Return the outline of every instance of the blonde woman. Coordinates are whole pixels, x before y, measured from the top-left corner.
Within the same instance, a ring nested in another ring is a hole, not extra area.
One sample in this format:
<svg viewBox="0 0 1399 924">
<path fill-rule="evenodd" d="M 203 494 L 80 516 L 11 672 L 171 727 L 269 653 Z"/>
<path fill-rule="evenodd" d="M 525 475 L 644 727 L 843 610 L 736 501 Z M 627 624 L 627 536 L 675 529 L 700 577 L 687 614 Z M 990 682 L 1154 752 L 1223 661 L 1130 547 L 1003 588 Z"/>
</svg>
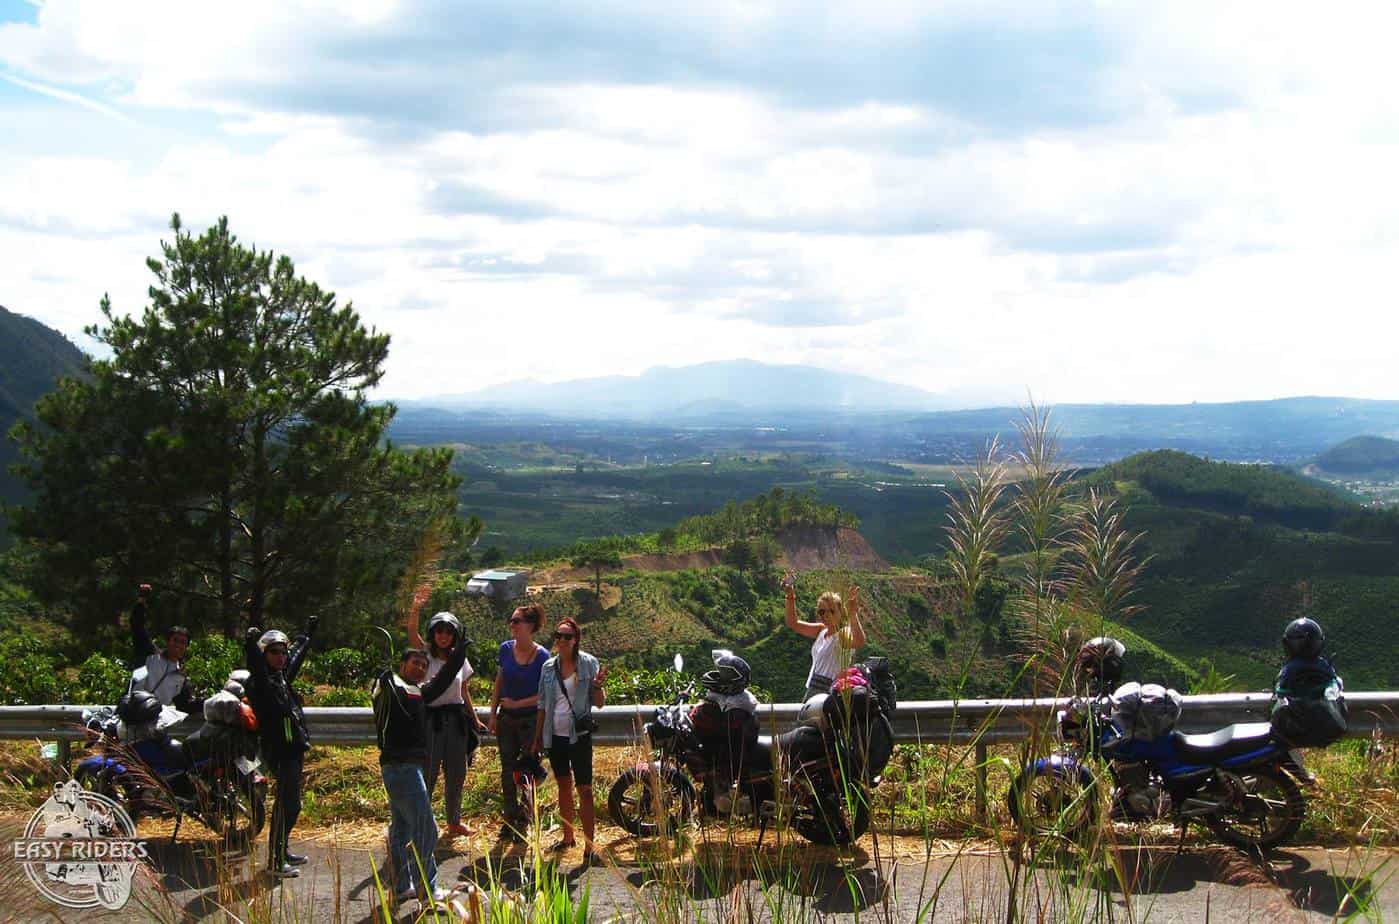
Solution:
<svg viewBox="0 0 1399 924">
<path fill-rule="evenodd" d="M 859 616 L 859 588 L 855 585 L 850 588 L 848 601 L 843 601 L 841 595 L 833 591 L 825 591 L 818 599 L 815 622 L 798 619 L 796 608 L 795 576 L 789 572 L 783 582 L 786 593 L 786 626 L 802 636 L 813 639 L 811 652 L 812 662 L 803 699 L 827 693 L 840 671 L 849 664 L 855 651 L 864 646 L 866 638 Z"/>
</svg>

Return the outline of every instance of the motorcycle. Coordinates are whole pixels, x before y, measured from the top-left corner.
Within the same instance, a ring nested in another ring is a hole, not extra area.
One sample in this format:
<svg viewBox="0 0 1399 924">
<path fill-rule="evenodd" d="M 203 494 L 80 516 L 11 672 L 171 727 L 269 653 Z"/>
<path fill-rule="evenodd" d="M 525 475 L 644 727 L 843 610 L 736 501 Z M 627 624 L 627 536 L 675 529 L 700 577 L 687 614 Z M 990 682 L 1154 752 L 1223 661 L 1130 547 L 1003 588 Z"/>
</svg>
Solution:
<svg viewBox="0 0 1399 924">
<path fill-rule="evenodd" d="M 1307 806 L 1301 785 L 1312 782 L 1298 753 L 1276 739 L 1268 722 L 1236 724 L 1205 734 L 1185 734 L 1172 728 L 1152 737 L 1133 734 L 1114 713 L 1112 697 L 1076 698 L 1055 716 L 1060 745 L 1052 754 L 1029 763 L 1010 787 L 1009 808 L 1017 825 L 1029 835 L 1059 834 L 1075 840 L 1096 825 L 1100 813 L 1099 784 L 1111 785 L 1110 820 L 1141 823 L 1171 819 L 1183 837 L 1191 821 L 1205 824 L 1219 840 L 1242 849 L 1263 850 L 1283 843 L 1298 830 Z"/>
<path fill-rule="evenodd" d="M 643 729 L 653 751 L 652 759 L 623 771 L 609 792 L 608 805 L 612 820 L 633 836 L 646 837 L 664 832 L 672 834 L 695 817 L 756 820 L 760 826 L 759 843 L 771 821 L 786 819 L 801 836 L 816 844 L 847 845 L 859 839 L 869 828 L 871 796 L 892 753 L 893 735 L 887 716 L 878 708 L 852 710 L 839 694 L 814 698 L 805 708 L 796 728 L 775 737 L 760 735 L 740 750 L 736 767 L 717 751 L 714 737 L 697 731 L 690 702 L 696 695 L 691 681 L 666 705 L 660 706 Z M 676 656 L 676 672 L 683 670 L 683 660 Z"/>
<path fill-rule="evenodd" d="M 231 846 L 246 844 L 265 826 L 267 779 L 261 771 L 256 734 L 231 694 L 222 693 L 217 696 L 229 699 L 222 721 L 209 721 L 209 707 L 203 725 L 183 742 L 169 736 L 167 730 L 179 724 L 187 715 L 167 705 L 149 726 L 130 727 L 109 707 L 85 716 L 93 754 L 79 762 L 73 774 L 88 789 L 113 799 L 135 820 L 142 817 L 174 818 L 173 842 L 184 817 L 192 815 Z"/>
</svg>

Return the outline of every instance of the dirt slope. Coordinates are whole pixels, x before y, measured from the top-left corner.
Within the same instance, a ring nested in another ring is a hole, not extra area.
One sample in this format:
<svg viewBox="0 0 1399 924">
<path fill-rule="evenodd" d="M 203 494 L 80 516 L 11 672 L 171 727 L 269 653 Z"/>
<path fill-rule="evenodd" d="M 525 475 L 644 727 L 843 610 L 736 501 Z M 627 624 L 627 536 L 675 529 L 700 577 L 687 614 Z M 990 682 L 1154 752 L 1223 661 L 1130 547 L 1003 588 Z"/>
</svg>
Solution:
<svg viewBox="0 0 1399 924">
<path fill-rule="evenodd" d="M 887 571 L 890 567 L 857 530 L 846 528 L 803 527 L 789 530 L 777 537 L 782 551 L 779 567 L 802 571 L 847 568 L 864 571 Z M 721 564 L 722 550 L 716 548 L 702 551 L 670 554 L 647 554 L 623 556 L 624 568 L 648 572 L 712 568 Z M 541 570 L 531 575 L 531 585 L 551 585 L 592 581 L 592 572 L 587 569 L 561 567 Z"/>
</svg>

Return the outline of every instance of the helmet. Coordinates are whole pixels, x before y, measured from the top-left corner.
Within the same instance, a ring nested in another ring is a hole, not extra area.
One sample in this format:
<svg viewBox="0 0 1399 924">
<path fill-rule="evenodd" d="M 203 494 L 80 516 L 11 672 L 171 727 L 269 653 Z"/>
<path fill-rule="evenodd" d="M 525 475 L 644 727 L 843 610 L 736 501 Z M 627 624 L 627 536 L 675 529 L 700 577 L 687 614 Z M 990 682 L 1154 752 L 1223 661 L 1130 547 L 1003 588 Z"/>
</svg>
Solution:
<svg viewBox="0 0 1399 924">
<path fill-rule="evenodd" d="M 427 624 L 426 637 L 431 642 L 433 632 L 437 627 L 445 625 L 453 631 L 458 640 L 462 635 L 462 629 L 460 621 L 451 612 L 443 611 L 437 613 L 431 617 Z"/>
<path fill-rule="evenodd" d="M 1099 636 L 1089 640 L 1080 647 L 1075 663 L 1079 671 L 1086 676 L 1095 680 L 1104 688 L 1110 688 L 1116 685 L 1121 678 L 1123 669 L 1123 660 L 1126 650 L 1121 642 L 1111 637 Z"/>
<path fill-rule="evenodd" d="M 274 629 L 263 632 L 258 641 L 259 650 L 265 653 L 270 646 L 274 645 L 281 645 L 284 647 L 289 647 L 290 641 L 284 632 Z"/>
<path fill-rule="evenodd" d="M 118 717 L 128 725 L 136 725 L 154 721 L 161 714 L 162 706 L 159 700 L 152 694 L 143 690 L 136 690 L 122 697 L 118 704 L 117 711 Z"/>
<path fill-rule="evenodd" d="M 1293 620 L 1286 628 L 1282 639 L 1285 652 L 1291 657 L 1315 658 L 1321 654 L 1325 639 L 1321 626 L 1311 618 L 1304 617 Z"/>
<path fill-rule="evenodd" d="M 531 787 L 543 782 L 547 778 L 548 774 L 538 756 L 528 751 L 523 751 L 517 758 L 516 767 L 512 775 L 518 787 Z"/>
<path fill-rule="evenodd" d="M 228 677 L 228 681 L 236 682 L 246 687 L 251 678 L 251 672 L 244 668 L 240 668 L 231 671 Z"/>
<path fill-rule="evenodd" d="M 723 695 L 731 695 L 743 692 L 751 682 L 751 670 L 747 662 L 730 651 L 721 649 L 712 652 L 715 667 L 701 675 L 701 684 L 706 690 Z"/>
<path fill-rule="evenodd" d="M 222 689 L 223 692 L 229 693 L 241 700 L 244 696 L 246 691 L 243 684 L 234 680 L 229 680 Z"/>
</svg>

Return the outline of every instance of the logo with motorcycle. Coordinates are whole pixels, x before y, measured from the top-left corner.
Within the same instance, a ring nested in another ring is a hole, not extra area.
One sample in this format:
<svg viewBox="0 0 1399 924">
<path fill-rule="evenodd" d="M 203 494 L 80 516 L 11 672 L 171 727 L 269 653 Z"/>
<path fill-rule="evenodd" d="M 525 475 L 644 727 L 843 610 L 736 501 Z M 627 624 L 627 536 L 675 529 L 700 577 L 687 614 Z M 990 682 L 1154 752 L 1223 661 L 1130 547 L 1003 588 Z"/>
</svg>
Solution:
<svg viewBox="0 0 1399 924">
<path fill-rule="evenodd" d="M 13 858 L 21 864 L 26 877 L 43 896 L 57 904 L 71 909 L 120 909 L 129 901 L 135 869 L 148 858 L 146 844 L 135 837 L 136 828 L 128 814 L 110 798 L 84 789 L 75 779 L 55 784 L 53 794 L 31 817 L 21 837 L 13 841 Z"/>
</svg>

